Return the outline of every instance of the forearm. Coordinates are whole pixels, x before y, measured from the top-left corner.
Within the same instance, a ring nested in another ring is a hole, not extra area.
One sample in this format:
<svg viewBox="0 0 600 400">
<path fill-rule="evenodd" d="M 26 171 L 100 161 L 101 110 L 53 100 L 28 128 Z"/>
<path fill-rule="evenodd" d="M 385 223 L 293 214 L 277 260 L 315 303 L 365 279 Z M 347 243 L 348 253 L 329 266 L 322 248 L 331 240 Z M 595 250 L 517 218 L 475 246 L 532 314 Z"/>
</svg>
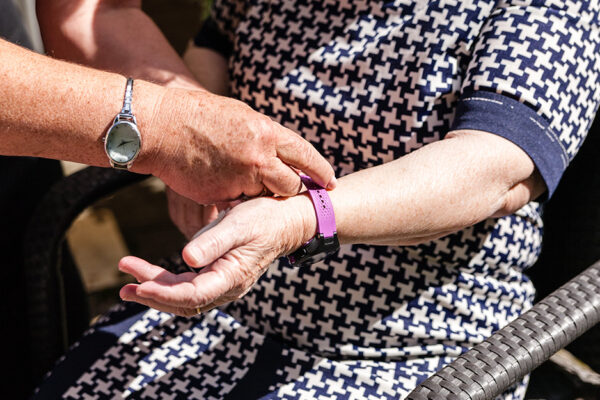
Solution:
<svg viewBox="0 0 600 400">
<path fill-rule="evenodd" d="M 99 166 L 108 166 L 108 160 L 104 152 L 102 140 L 108 126 L 122 107 L 126 79 L 120 75 L 95 70 L 41 56 L 0 39 L 0 126 L 0 154 L 7 155 L 34 156 L 74 161 Z M 143 149 L 136 164 L 137 172 L 150 172 L 149 160 L 152 156 L 156 143 L 150 127 L 164 88 L 138 80 L 134 89 L 134 108 L 141 131 L 145 132 Z"/>
<path fill-rule="evenodd" d="M 38 17 L 47 53 L 53 56 L 140 79 L 144 79 L 164 85 L 191 88 L 200 87 L 186 66 L 151 19 L 140 8 L 141 1 L 86 0 L 75 2 L 64 0 L 37 0 Z"/>
<path fill-rule="evenodd" d="M 513 212 L 544 191 L 544 185 L 529 157 L 515 145 L 500 137 L 487 133 L 468 133 L 430 144 L 395 161 L 349 175 L 340 179 L 338 188 L 329 192 L 335 211 L 339 239 L 343 243 L 356 243 L 402 245 L 416 244 L 437 238 L 467 227 L 487 218 Z M 316 225 L 313 207 L 305 196 L 292 200 L 303 209 L 305 232 L 304 240 L 314 235 Z"/>
</svg>

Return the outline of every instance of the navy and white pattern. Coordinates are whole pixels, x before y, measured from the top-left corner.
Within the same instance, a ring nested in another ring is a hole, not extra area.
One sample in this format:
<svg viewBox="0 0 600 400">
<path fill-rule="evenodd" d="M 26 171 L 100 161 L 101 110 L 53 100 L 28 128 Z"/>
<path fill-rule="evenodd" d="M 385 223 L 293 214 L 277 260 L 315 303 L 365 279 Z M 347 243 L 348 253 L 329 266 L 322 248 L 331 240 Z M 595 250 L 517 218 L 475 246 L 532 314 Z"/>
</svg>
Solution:
<svg viewBox="0 0 600 400">
<path fill-rule="evenodd" d="M 284 261 L 276 261 L 244 298 L 205 315 L 184 319 L 131 304 L 121 305 L 94 327 L 57 367 L 38 392 L 40 399 L 60 391 L 67 398 L 108 398 L 131 396 L 138 398 L 243 399 L 257 398 L 312 399 L 400 399 L 430 374 L 519 315 L 532 304 L 535 289 L 523 271 L 534 263 L 540 251 L 542 226 L 537 203 L 530 203 L 512 216 L 486 220 L 452 235 L 417 246 L 343 246 L 336 255 L 309 268 L 293 269 Z M 232 40 L 230 64 L 231 94 L 300 133 L 318 148 L 336 168 L 339 176 L 388 162 L 443 137 L 452 127 L 469 128 L 470 121 L 493 120 L 473 103 L 493 104 L 539 123 L 540 131 L 526 131 L 510 139 L 527 149 L 530 135 L 552 131 L 554 140 L 537 142 L 564 151 L 566 162 L 575 155 L 598 105 L 599 64 L 598 1 L 429 1 L 423 0 L 369 1 L 297 0 L 216 0 L 213 17 L 220 34 Z M 504 399 L 523 399 L 526 381 L 505 393 Z M 564 170 L 561 158 L 540 161 L 531 155 L 542 172 L 548 162 Z M 71 380 L 64 381 L 65 371 L 78 370 Z M 556 182 L 545 179 L 551 191 Z"/>
</svg>

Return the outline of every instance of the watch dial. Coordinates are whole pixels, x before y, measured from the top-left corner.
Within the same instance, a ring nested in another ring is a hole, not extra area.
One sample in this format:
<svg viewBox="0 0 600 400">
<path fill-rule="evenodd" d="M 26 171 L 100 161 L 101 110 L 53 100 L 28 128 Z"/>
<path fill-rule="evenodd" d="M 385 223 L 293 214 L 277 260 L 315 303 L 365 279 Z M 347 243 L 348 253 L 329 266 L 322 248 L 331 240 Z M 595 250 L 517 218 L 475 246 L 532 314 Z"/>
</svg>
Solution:
<svg viewBox="0 0 600 400">
<path fill-rule="evenodd" d="M 126 122 L 120 122 L 113 126 L 107 135 L 106 144 L 106 150 L 110 158 L 117 163 L 126 163 L 132 160 L 138 152 L 140 147 L 140 140 L 138 132 L 133 124 Z"/>
</svg>

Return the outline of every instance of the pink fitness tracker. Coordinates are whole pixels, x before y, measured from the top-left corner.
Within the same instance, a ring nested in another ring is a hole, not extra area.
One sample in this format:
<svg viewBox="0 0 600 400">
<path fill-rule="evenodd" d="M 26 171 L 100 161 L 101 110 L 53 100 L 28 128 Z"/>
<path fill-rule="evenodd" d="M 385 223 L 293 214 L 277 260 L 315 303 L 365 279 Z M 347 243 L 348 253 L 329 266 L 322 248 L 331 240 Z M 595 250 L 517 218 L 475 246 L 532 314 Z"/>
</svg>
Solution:
<svg viewBox="0 0 600 400">
<path fill-rule="evenodd" d="M 292 266 L 307 266 L 323 259 L 328 255 L 337 251 L 340 247 L 337 235 L 335 219 L 333 207 L 326 189 L 318 185 L 308 176 L 301 175 L 301 179 L 307 189 L 313 203 L 315 209 L 317 220 L 317 235 L 297 250 L 288 256 L 288 260 Z"/>
</svg>

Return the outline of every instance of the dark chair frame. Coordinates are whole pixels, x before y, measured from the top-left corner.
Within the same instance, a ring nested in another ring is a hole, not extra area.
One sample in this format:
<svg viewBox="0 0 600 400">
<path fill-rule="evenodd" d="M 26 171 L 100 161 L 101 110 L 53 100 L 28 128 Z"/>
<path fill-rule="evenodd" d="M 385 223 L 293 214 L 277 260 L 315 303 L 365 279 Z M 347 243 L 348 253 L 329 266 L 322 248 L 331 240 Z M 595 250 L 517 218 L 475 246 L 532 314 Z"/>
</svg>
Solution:
<svg viewBox="0 0 600 400">
<path fill-rule="evenodd" d="M 492 400 L 512 385 L 518 382 L 558 351 L 573 341 L 600 321 L 600 260 L 538 303 L 528 311 L 481 343 L 461 355 L 454 361 L 420 384 L 407 398 L 413 400 L 459 400 Z"/>
</svg>

